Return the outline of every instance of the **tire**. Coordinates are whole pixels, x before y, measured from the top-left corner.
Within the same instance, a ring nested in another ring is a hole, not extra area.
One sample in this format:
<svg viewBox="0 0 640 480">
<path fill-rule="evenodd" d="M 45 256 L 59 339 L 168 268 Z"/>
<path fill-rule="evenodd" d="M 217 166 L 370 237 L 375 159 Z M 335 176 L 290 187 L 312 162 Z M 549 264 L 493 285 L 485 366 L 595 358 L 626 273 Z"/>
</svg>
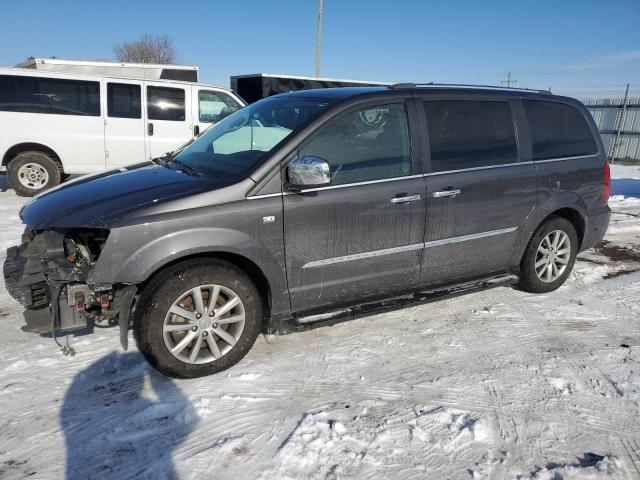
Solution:
<svg viewBox="0 0 640 480">
<path fill-rule="evenodd" d="M 7 168 L 7 172 L 8 182 L 18 195 L 30 197 L 53 187 L 59 184 L 61 180 L 61 169 L 51 156 L 39 151 L 27 151 L 19 154 L 10 161 Z"/>
<path fill-rule="evenodd" d="M 134 314 L 134 335 L 138 348 L 149 363 L 159 372 L 172 378 L 193 378 L 214 374 L 230 368 L 238 362 L 249 352 L 261 330 L 264 312 L 262 299 L 254 283 L 245 272 L 229 262 L 216 259 L 194 259 L 177 264 L 162 271 L 151 280 L 142 292 Z M 222 316 L 208 315 L 206 307 L 213 296 L 215 287 L 219 288 L 217 307 L 218 313 L 232 303 L 233 293 L 239 298 L 240 303 Z M 200 319 L 196 319 L 196 298 L 190 294 L 198 289 L 204 305 Z M 170 308 L 190 315 L 190 319 L 169 313 Z M 186 346 L 174 356 L 170 348 L 179 349 L 184 340 Z M 167 327 L 181 328 L 174 333 L 164 332 Z M 233 345 L 223 339 L 229 336 L 237 342 Z M 191 358 L 197 343 L 199 344 L 195 359 Z M 243 326 L 237 320 L 244 313 Z M 214 353 L 214 348 L 218 348 L 218 358 Z M 223 321 L 234 321 L 223 326 Z M 194 340 L 186 339 L 190 334 Z M 183 328 L 188 323 L 188 329 Z"/>
<path fill-rule="evenodd" d="M 557 289 L 565 282 L 572 270 L 578 250 L 578 238 L 575 228 L 571 222 L 562 217 L 552 216 L 542 223 L 534 233 L 524 253 L 520 266 L 520 278 L 519 285 L 523 290 L 534 293 L 546 293 Z M 552 244 L 556 234 L 555 232 L 560 232 L 557 237 L 560 245 L 556 247 L 554 253 Z M 566 241 L 569 242 L 569 247 L 564 243 L 562 234 L 566 235 Z M 548 252 L 548 257 L 538 249 L 543 248 Z M 543 263 L 536 270 L 536 263 L 540 264 Z M 564 265 L 564 270 L 558 267 Z M 560 259 L 554 262 L 554 258 Z M 568 253 L 563 253 L 568 249 Z M 560 263 L 566 261 L 566 264 Z"/>
</svg>

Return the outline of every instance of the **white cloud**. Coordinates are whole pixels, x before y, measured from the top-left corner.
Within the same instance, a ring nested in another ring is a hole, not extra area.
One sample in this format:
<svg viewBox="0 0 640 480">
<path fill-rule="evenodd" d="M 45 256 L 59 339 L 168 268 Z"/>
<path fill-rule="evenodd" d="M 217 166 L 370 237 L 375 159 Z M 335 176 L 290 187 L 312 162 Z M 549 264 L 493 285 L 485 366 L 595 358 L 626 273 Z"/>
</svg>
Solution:
<svg viewBox="0 0 640 480">
<path fill-rule="evenodd" d="M 596 57 L 575 63 L 565 65 L 565 69 L 592 69 L 605 68 L 615 66 L 621 66 L 640 61 L 640 50 L 628 50 L 630 51 L 625 51 L 602 56 Z"/>
</svg>

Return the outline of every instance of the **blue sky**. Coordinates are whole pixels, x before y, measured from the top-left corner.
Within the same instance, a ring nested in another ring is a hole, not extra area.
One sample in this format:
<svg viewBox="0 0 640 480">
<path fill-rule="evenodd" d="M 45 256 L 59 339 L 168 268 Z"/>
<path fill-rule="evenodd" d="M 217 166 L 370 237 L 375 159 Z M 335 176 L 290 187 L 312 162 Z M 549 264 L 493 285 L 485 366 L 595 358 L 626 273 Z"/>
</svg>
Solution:
<svg viewBox="0 0 640 480">
<path fill-rule="evenodd" d="M 518 81 L 517 86 L 543 88 L 551 87 L 554 92 L 583 96 L 621 94 L 626 82 L 632 83 L 632 92 L 640 95 L 640 0 L 610 0 L 606 2 L 589 0 L 433 1 L 326 0 L 321 75 L 326 77 L 389 81 L 399 81 L 499 84 L 510 70 Z M 202 81 L 228 85 L 230 75 L 262 72 L 310 75 L 314 73 L 317 0 L 267 0 L 202 1 L 198 2 L 113 0 L 98 2 L 0 0 L 0 65 L 12 66 L 30 56 L 93 60 L 114 58 L 113 47 L 120 42 L 137 39 L 142 34 L 168 34 L 173 37 L 179 56 L 179 63 L 200 65 Z"/>
</svg>

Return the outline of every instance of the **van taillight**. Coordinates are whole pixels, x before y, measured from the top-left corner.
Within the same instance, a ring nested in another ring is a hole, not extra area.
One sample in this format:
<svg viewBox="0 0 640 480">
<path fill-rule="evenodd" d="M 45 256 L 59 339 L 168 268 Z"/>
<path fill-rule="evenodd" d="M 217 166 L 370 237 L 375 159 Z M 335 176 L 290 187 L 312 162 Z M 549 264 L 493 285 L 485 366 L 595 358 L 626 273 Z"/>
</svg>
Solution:
<svg viewBox="0 0 640 480">
<path fill-rule="evenodd" d="M 611 176 L 610 167 L 608 161 L 607 161 L 604 168 L 605 184 L 604 197 L 605 203 L 607 203 L 610 197 L 611 189 Z"/>
</svg>

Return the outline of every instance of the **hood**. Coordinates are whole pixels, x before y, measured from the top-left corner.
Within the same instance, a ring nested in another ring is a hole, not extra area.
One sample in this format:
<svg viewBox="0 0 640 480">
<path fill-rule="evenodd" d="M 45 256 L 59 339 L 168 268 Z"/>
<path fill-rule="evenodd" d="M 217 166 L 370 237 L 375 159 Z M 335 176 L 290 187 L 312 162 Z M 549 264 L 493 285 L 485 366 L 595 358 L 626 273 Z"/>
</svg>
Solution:
<svg viewBox="0 0 640 480">
<path fill-rule="evenodd" d="M 149 205 L 157 205 L 164 202 L 228 186 L 238 180 L 217 178 L 207 175 L 188 174 L 180 170 L 159 165 L 151 162 L 147 162 L 129 167 L 80 178 L 37 196 L 25 206 L 21 212 L 21 218 L 28 227 L 34 230 L 53 228 L 91 227 L 104 226 L 104 219 L 126 214 Z"/>
</svg>

